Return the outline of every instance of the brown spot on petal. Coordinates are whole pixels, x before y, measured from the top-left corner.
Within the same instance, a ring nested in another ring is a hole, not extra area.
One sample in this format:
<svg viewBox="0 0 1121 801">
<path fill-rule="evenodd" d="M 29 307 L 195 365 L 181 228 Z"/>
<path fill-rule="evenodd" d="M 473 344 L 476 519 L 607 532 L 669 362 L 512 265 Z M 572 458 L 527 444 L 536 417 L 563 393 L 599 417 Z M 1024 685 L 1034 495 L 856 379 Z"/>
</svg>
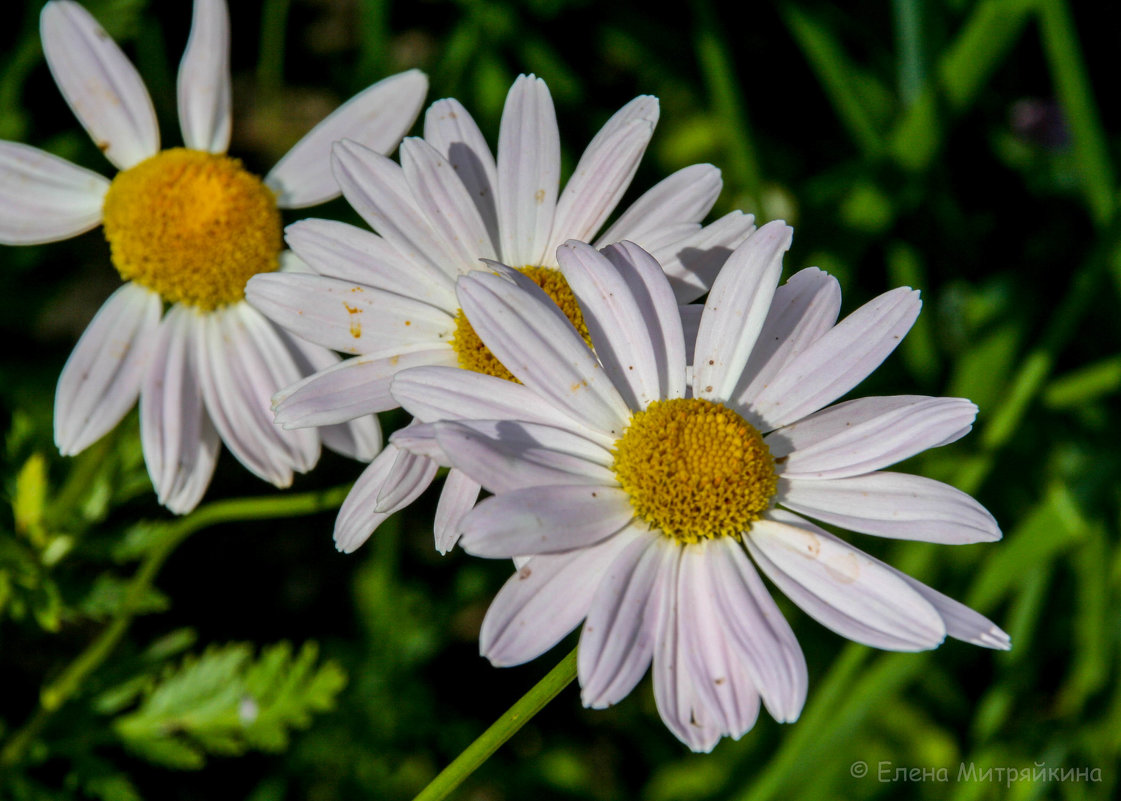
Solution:
<svg viewBox="0 0 1121 801">
<path fill-rule="evenodd" d="M 855 582 L 860 576 L 860 565 L 857 556 L 852 553 L 845 553 L 825 564 L 826 572 L 838 582 L 848 584 Z"/>
</svg>

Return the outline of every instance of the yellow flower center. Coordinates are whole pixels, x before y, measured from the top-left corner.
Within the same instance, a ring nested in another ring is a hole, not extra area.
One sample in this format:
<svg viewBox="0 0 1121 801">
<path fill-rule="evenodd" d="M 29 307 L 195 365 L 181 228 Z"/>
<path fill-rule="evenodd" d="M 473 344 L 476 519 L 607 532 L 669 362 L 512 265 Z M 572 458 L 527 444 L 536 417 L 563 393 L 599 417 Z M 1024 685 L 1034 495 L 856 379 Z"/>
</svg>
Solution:
<svg viewBox="0 0 1121 801">
<path fill-rule="evenodd" d="M 256 177 L 245 170 L 240 161 L 227 156 L 180 148 L 166 150 L 116 175 L 103 201 L 103 224 L 113 263 L 124 280 L 136 282 L 156 292 L 167 302 L 182 303 L 210 310 L 242 299 L 245 283 L 255 274 L 277 270 L 282 246 L 282 223 L 274 194 Z"/>
<path fill-rule="evenodd" d="M 483 343 L 471 325 L 461 308 L 456 314 L 456 330 L 451 343 L 457 354 L 459 367 L 520 383 L 499 361 Z M 559 307 L 588 345 L 592 347 L 591 339 L 576 299 L 560 270 L 536 266 L 526 266 L 517 270 L 535 282 Z"/>
<path fill-rule="evenodd" d="M 654 401 L 644 410 L 636 413 L 614 448 L 613 471 L 638 515 L 653 528 L 685 544 L 725 536 L 738 538 L 770 505 L 778 484 L 773 459 L 759 432 L 735 412 L 718 403 L 697 398 Z"/>
</svg>

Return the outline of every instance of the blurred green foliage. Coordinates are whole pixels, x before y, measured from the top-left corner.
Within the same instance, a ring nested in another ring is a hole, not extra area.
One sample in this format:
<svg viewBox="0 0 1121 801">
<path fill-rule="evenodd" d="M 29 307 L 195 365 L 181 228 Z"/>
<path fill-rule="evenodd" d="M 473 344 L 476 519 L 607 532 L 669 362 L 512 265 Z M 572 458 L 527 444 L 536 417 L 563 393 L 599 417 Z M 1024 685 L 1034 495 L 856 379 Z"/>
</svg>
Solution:
<svg viewBox="0 0 1121 801">
<path fill-rule="evenodd" d="M 922 288 L 926 309 L 901 349 L 858 393 L 964 395 L 981 405 L 977 432 L 914 460 L 908 468 L 975 492 L 1004 525 L 1003 543 L 955 548 L 862 540 L 859 545 L 992 617 L 1013 635 L 1013 651 L 999 654 L 952 642 L 929 654 L 890 654 L 843 642 L 785 604 L 810 666 L 810 699 L 800 721 L 783 727 L 763 718 L 744 738 L 703 757 L 687 753 L 658 721 L 648 683 L 610 711 L 585 711 L 567 690 L 466 783 L 457 797 L 497 799 L 1112 799 L 1118 794 L 1121 747 L 1121 560 L 1119 516 L 1121 220 L 1117 208 L 1121 121 L 1113 94 L 1117 26 L 1107 6 L 1058 0 L 899 0 L 838 5 L 814 0 L 743 4 L 514 0 L 270 0 L 234 3 L 235 154 L 262 172 L 334 104 L 386 73 L 418 65 L 432 76 L 432 97 L 458 96 L 494 142 L 506 88 L 522 70 L 544 76 L 556 100 L 568 167 L 610 113 L 639 92 L 660 96 L 663 117 L 632 194 L 691 161 L 721 166 L 726 186 L 717 211 L 739 208 L 797 226 L 789 268 L 817 264 L 841 278 L 847 310 L 894 284 Z M 140 456 L 135 418 L 75 460 L 58 457 L 51 440 L 52 386 L 77 335 L 116 282 L 99 233 L 40 248 L 4 248 L 0 421 L 7 432 L 0 475 L 6 503 L 0 528 L 0 797 L 22 799 L 409 799 L 552 664 L 495 671 L 477 657 L 478 624 L 507 567 L 431 550 L 431 504 L 418 503 L 349 558 L 333 552 L 327 487 L 354 480 L 356 465 L 334 458 L 297 483 L 290 519 L 264 524 L 244 495 L 279 502 L 226 456 L 197 522 L 175 521 L 155 505 Z M 37 39 L 38 2 L 11 8 L 0 38 L 0 133 L 104 171 L 105 165 L 52 86 Z M 190 19 L 189 3 L 89 0 L 88 6 L 135 59 L 155 97 L 165 141 L 175 140 L 174 71 Z M 314 214 L 354 219 L 339 201 Z"/>
</svg>

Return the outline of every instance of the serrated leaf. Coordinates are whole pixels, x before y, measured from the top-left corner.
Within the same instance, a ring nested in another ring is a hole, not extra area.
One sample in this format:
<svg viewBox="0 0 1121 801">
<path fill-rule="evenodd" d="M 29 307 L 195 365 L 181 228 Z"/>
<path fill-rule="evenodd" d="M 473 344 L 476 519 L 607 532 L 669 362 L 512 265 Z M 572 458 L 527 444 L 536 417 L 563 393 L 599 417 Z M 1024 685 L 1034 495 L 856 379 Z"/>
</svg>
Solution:
<svg viewBox="0 0 1121 801">
<path fill-rule="evenodd" d="M 184 770 L 200 770 L 205 764 L 205 754 L 197 747 L 173 738 L 126 739 L 125 744 L 135 755 L 155 764 L 170 768 Z"/>
<path fill-rule="evenodd" d="M 201 656 L 187 656 L 177 667 L 166 671 L 161 679 L 144 690 L 139 709 L 114 721 L 114 730 L 129 750 L 147 759 L 172 767 L 191 768 L 201 767 L 207 755 L 238 755 L 248 750 L 281 751 L 287 747 L 291 729 L 309 726 L 313 713 L 330 709 L 347 678 L 335 662 L 318 663 L 318 647 L 308 642 L 294 656 L 290 643 L 281 643 L 266 647 L 256 660 L 249 644 L 236 643 L 207 649 Z"/>
<path fill-rule="evenodd" d="M 171 528 L 167 523 L 152 521 L 141 521 L 127 528 L 121 539 L 114 547 L 112 551 L 112 558 L 119 563 L 134 561 L 142 558 L 164 542 L 171 533 Z"/>
<path fill-rule="evenodd" d="M 79 792 L 82 799 L 97 799 L 101 801 L 142 801 L 140 793 L 127 775 L 121 772 L 111 763 L 96 756 L 83 754 L 75 759 L 73 768 L 65 779 L 65 785 L 68 789 Z"/>
<path fill-rule="evenodd" d="M 97 621 L 114 617 L 124 612 L 138 615 L 164 611 L 169 608 L 170 603 L 166 595 L 149 585 L 138 597 L 130 598 L 130 582 L 114 575 L 106 573 L 99 576 L 88 594 L 77 606 L 77 612 Z"/>
</svg>

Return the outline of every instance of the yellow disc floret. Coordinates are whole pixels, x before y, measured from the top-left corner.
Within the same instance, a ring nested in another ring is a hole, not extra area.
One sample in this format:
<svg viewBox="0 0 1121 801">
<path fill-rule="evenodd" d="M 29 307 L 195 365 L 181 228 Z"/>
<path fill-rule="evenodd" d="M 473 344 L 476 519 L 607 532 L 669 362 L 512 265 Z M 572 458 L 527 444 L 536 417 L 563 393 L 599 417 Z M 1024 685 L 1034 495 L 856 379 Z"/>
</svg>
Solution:
<svg viewBox="0 0 1121 801">
<path fill-rule="evenodd" d="M 626 491 L 637 516 L 662 533 L 686 544 L 724 536 L 739 537 L 770 506 L 777 484 L 774 461 L 760 433 L 735 412 L 718 403 L 700 398 L 659 400 L 634 415 L 615 447 L 613 469 L 622 488 Z"/>
<path fill-rule="evenodd" d="M 167 302 L 182 303 L 208 310 L 242 299 L 245 284 L 254 274 L 276 270 L 282 246 L 282 223 L 274 194 L 257 177 L 246 171 L 238 160 L 226 156 L 181 148 L 166 150 L 116 175 L 103 201 L 103 225 L 114 265 L 125 280 L 136 282 L 156 292 Z"/>
<path fill-rule="evenodd" d="M 519 382 L 499 361 L 483 343 L 471 325 L 462 309 L 457 312 L 455 334 L 451 343 L 457 354 L 459 367 L 513 381 Z M 591 339 L 580 309 L 575 297 L 560 270 L 535 266 L 527 266 L 517 270 L 535 282 L 559 307 L 591 348 Z"/>
</svg>

